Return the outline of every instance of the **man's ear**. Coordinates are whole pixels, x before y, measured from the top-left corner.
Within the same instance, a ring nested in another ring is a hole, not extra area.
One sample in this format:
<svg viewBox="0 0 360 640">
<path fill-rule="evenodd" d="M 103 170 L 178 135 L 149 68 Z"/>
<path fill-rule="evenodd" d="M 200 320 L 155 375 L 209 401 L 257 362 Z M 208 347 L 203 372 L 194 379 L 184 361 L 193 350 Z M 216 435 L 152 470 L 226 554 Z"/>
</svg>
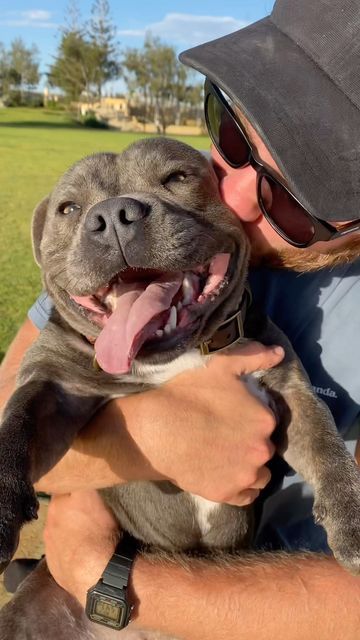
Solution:
<svg viewBox="0 0 360 640">
<path fill-rule="evenodd" d="M 38 265 L 41 266 L 41 256 L 40 245 L 43 233 L 48 205 L 49 201 L 49 196 L 47 196 L 38 204 L 33 213 L 32 222 L 32 239 L 33 251 L 35 259 Z"/>
</svg>

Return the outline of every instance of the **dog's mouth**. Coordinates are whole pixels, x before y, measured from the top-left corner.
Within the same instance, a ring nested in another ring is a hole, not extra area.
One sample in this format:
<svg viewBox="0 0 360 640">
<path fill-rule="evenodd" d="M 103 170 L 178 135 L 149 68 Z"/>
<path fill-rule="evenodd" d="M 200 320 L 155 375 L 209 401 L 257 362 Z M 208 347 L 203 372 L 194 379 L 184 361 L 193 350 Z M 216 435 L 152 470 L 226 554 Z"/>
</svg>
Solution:
<svg viewBox="0 0 360 640">
<path fill-rule="evenodd" d="M 91 320 L 103 328 L 95 342 L 95 350 L 97 361 L 102 369 L 111 374 L 125 374 L 130 370 L 133 361 L 142 349 L 149 351 L 163 350 L 176 343 L 176 339 L 194 330 L 194 323 L 205 312 L 204 305 L 216 305 L 216 300 L 229 282 L 230 253 L 218 253 L 207 265 L 200 265 L 188 271 L 166 272 L 150 269 L 127 268 L 119 273 L 107 284 L 89 296 L 70 296 L 87 314 Z"/>
</svg>

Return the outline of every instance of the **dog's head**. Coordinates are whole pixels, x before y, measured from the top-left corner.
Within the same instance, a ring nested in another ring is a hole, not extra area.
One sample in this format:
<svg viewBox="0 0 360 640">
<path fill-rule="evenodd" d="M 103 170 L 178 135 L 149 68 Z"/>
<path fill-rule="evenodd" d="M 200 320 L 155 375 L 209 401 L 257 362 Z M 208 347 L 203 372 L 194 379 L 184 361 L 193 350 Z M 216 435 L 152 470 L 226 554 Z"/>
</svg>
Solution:
<svg viewBox="0 0 360 640">
<path fill-rule="evenodd" d="M 154 363 L 170 360 L 211 337 L 217 328 L 238 305 L 243 292 L 248 256 L 248 243 L 240 224 L 220 200 L 215 172 L 203 155 L 184 144 L 173 140 L 159 138 L 138 141 L 121 154 L 101 153 L 86 158 L 77 163 L 62 177 L 49 197 L 42 201 L 33 215 L 33 240 L 35 256 L 42 269 L 46 287 L 60 313 L 79 333 L 96 338 L 95 347 L 98 362 L 105 371 L 115 374 L 127 373 L 134 359 Z"/>
</svg>

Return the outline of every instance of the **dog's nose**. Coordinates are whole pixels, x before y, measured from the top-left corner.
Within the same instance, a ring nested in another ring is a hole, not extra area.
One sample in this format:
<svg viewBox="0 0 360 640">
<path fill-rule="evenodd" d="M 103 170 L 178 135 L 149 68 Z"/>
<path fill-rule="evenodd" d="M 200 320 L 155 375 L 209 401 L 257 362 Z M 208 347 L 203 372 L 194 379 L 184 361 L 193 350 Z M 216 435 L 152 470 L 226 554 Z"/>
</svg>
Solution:
<svg viewBox="0 0 360 640">
<path fill-rule="evenodd" d="M 117 197 L 105 200 L 93 206 L 88 212 L 85 219 L 85 226 L 87 230 L 93 233 L 109 236 L 114 232 L 120 231 L 122 227 L 125 227 L 141 221 L 149 215 L 150 211 L 150 205 L 130 197 Z"/>
<path fill-rule="evenodd" d="M 150 206 L 138 200 L 131 198 L 121 198 L 119 213 L 120 223 L 126 225 L 131 224 L 145 218 L 149 215 L 150 210 Z"/>
</svg>

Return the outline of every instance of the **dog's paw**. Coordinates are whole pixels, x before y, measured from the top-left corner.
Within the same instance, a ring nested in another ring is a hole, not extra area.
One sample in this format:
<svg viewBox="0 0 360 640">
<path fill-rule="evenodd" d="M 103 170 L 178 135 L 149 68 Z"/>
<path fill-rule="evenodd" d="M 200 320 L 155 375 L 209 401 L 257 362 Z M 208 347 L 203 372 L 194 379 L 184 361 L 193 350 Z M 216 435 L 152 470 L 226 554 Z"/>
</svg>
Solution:
<svg viewBox="0 0 360 640">
<path fill-rule="evenodd" d="M 0 480 L 0 573 L 4 570 L 14 554 L 18 545 L 20 529 L 24 523 L 36 518 L 39 505 L 32 485 L 26 478 L 16 478 L 8 475 L 7 477 Z"/>
<path fill-rule="evenodd" d="M 329 501 L 320 500 L 316 500 L 314 506 L 313 510 L 315 521 L 326 529 L 328 543 L 337 561 L 346 569 L 354 575 L 360 575 L 360 492 L 358 496 L 349 502 L 347 499 L 343 502 L 340 496 L 338 501 L 333 500 Z"/>
</svg>

